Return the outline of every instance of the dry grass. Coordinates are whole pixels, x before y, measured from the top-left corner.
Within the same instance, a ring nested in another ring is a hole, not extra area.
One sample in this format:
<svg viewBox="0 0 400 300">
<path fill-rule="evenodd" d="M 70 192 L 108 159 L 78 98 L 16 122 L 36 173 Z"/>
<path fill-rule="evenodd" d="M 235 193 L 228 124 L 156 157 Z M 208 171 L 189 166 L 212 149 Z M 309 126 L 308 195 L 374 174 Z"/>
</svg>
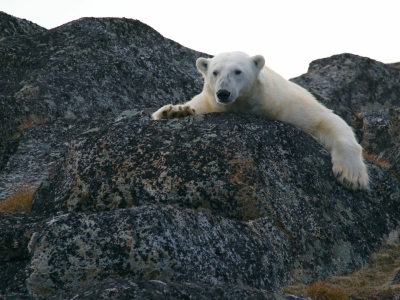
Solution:
<svg viewBox="0 0 400 300">
<path fill-rule="evenodd" d="M 359 270 L 351 274 L 344 276 L 334 276 L 330 277 L 324 282 L 317 282 L 310 286 L 298 283 L 284 288 L 283 292 L 291 294 L 306 295 L 313 299 L 349 299 L 347 298 L 334 298 L 328 295 L 328 291 L 334 289 L 343 293 L 344 297 L 350 297 L 353 299 L 367 299 L 376 300 L 385 298 L 390 299 L 395 298 L 396 295 L 400 297 L 400 284 L 393 283 L 393 278 L 400 270 L 400 240 L 383 245 L 379 251 L 372 255 L 370 265 Z M 340 293 L 336 291 L 336 296 Z"/>
<path fill-rule="evenodd" d="M 310 297 L 311 299 L 318 300 L 346 300 L 349 298 L 348 297 L 344 290 L 341 289 L 336 287 L 331 286 L 323 282 L 318 281 L 309 286 L 306 291 L 306 296 Z"/>
<path fill-rule="evenodd" d="M 0 212 L 16 213 L 19 212 L 30 212 L 31 210 L 33 195 L 36 189 L 30 186 L 25 185 L 17 189 L 9 196 L 0 202 Z"/>
</svg>

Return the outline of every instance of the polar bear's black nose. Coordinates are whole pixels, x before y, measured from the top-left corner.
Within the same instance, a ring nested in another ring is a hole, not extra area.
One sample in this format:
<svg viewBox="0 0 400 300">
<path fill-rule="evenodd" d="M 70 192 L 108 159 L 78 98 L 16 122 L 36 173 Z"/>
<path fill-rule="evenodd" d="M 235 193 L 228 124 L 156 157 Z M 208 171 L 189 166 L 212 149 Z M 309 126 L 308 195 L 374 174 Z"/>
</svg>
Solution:
<svg viewBox="0 0 400 300">
<path fill-rule="evenodd" d="M 222 102 L 226 101 L 229 97 L 231 93 L 229 91 L 222 89 L 218 91 L 217 92 L 217 96 Z"/>
</svg>

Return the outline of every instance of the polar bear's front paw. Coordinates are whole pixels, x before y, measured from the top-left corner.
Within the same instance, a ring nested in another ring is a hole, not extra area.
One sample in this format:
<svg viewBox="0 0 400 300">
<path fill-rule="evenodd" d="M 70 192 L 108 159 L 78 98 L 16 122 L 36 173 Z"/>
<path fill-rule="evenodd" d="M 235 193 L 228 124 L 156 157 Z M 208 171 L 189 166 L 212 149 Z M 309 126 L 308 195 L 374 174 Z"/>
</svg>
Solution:
<svg viewBox="0 0 400 300">
<path fill-rule="evenodd" d="M 338 181 L 348 189 L 357 190 L 364 190 L 369 188 L 369 177 L 367 172 L 367 168 L 361 158 L 357 158 L 356 160 L 352 162 L 343 160 L 337 160 L 333 162 L 333 166 L 332 170 Z"/>
<path fill-rule="evenodd" d="M 151 115 L 154 120 L 173 118 L 185 117 L 189 115 L 193 115 L 197 113 L 196 112 L 195 109 L 191 108 L 190 106 L 184 105 L 165 105 L 157 111 Z"/>
</svg>

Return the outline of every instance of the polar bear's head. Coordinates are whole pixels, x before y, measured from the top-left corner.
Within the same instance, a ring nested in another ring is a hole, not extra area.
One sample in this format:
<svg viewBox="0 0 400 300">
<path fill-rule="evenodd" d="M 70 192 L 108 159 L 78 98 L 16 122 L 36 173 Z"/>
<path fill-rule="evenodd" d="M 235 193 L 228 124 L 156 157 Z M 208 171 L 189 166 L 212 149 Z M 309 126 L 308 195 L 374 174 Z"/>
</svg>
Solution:
<svg viewBox="0 0 400 300">
<path fill-rule="evenodd" d="M 205 76 L 205 83 L 213 94 L 217 102 L 223 104 L 229 104 L 239 99 L 248 97 L 252 90 L 253 86 L 257 79 L 260 72 L 265 64 L 264 56 L 258 55 L 251 57 L 245 53 L 241 52 L 231 52 L 229 53 L 221 53 L 210 59 L 203 58 L 199 58 L 196 62 L 197 69 Z"/>
</svg>

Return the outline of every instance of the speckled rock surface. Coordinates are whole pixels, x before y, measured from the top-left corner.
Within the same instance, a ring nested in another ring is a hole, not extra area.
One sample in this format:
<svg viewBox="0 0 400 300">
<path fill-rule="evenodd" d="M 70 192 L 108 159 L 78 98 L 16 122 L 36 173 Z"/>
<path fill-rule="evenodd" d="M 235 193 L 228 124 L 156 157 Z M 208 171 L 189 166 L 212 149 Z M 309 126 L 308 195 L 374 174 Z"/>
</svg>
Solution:
<svg viewBox="0 0 400 300">
<path fill-rule="evenodd" d="M 10 214 L 0 213 L 0 271 L 0 297 L 1 299 L 9 293 L 11 294 L 15 293 L 20 295 L 21 297 L 28 294 L 26 282 L 28 276 L 27 269 L 30 260 L 29 249 L 29 243 L 34 233 L 42 229 L 44 216 L 25 214 Z M 15 299 L 19 299 L 17 295 Z"/>
<path fill-rule="evenodd" d="M 400 189 L 397 181 L 391 173 L 369 163 L 372 181 L 371 192 L 349 192 L 336 183 L 330 170 L 330 158 L 327 152 L 309 136 L 290 125 L 251 116 L 220 114 L 192 117 L 154 122 L 145 114 L 138 112 L 106 126 L 95 127 L 89 132 L 84 133 L 72 143 L 50 177 L 44 182 L 35 195 L 33 210 L 50 216 L 58 213 L 79 212 L 91 213 L 106 210 L 116 210 L 120 226 L 131 225 L 113 230 L 114 237 L 130 231 L 127 238 L 118 237 L 132 242 L 143 227 L 158 232 L 146 241 L 139 237 L 140 245 L 124 246 L 127 257 L 134 257 L 132 262 L 114 268 L 121 270 L 131 269 L 140 278 L 173 281 L 242 284 L 256 288 L 276 290 L 293 277 L 308 282 L 332 273 L 347 273 L 366 262 L 370 248 L 375 248 L 389 229 L 394 229 L 400 217 Z M 55 253 L 66 252 L 66 248 L 54 250 L 49 244 L 65 246 L 65 241 L 71 241 L 70 249 L 81 246 L 70 235 L 91 237 L 93 233 L 78 233 L 64 228 L 65 222 L 61 220 L 60 229 L 54 227 L 42 237 L 45 242 L 31 268 L 37 269 L 33 274 L 54 274 L 58 269 L 75 274 L 77 268 L 86 277 L 81 256 L 66 264 L 68 259 Z M 121 221 L 126 218 L 120 210 L 132 206 L 139 208 L 123 211 L 127 216 L 152 212 L 139 220 Z M 59 280 L 43 276 L 40 281 L 51 282 L 47 289 L 56 289 L 56 282 L 70 282 L 66 278 Z M 95 231 L 104 232 L 117 221 L 107 219 L 105 228 L 94 220 Z M 68 228 L 84 228 L 79 217 Z M 107 257 L 119 255 L 120 250 L 111 250 L 114 254 L 101 253 Z M 83 248 L 97 249 L 103 246 L 91 244 Z M 140 253 L 152 253 L 151 258 L 138 255 L 136 251 Z M 178 241 L 170 234 L 176 234 L 183 239 Z M 114 213 L 101 215 L 115 218 Z M 98 265 L 111 265 L 98 260 Z M 91 266 L 92 260 L 83 260 Z M 148 271 L 139 271 L 139 265 Z M 197 270 L 195 276 L 188 270 Z M 48 248 L 50 253 L 42 254 Z M 179 221 L 179 225 L 170 224 Z M 218 264 L 218 273 L 214 268 Z"/>
<path fill-rule="evenodd" d="M 4 198 L 8 194 L 15 188 L 22 186 L 38 187 L 42 181 L 46 179 L 52 169 L 73 138 L 84 131 L 90 129 L 89 124 L 89 120 L 82 120 L 60 119 L 55 121 L 42 124 L 23 130 L 18 138 L 8 142 L 14 143 L 12 150 L 7 159 L 7 165 L 0 171 L 0 199 Z"/>
<path fill-rule="evenodd" d="M 362 135 L 361 144 L 367 155 L 374 161 L 384 167 L 388 168 L 400 178 L 400 107 L 394 107 L 387 109 L 360 113 L 354 125 Z"/>
<path fill-rule="evenodd" d="M 20 35 L 27 35 L 40 33 L 44 33 L 48 30 L 36 24 L 24 19 L 17 18 L 0 11 L 0 42 L 4 41 L 5 37 Z"/>
<path fill-rule="evenodd" d="M 209 211 L 198 211 L 167 206 L 155 206 L 148 205 L 135 208 L 96 214 L 69 214 L 60 216 L 53 219 L 46 230 L 37 237 L 30 266 L 31 274 L 27 281 L 29 289 L 38 295 L 59 289 L 73 289 L 89 282 L 112 276 L 129 277 L 135 280 L 156 280 L 178 282 L 202 282 L 213 285 L 234 284 L 270 290 L 277 284 L 277 280 L 284 271 L 283 261 L 279 264 L 263 264 L 263 259 L 279 253 L 285 244 L 272 243 L 264 237 L 258 237 L 252 233 L 252 227 L 242 223 L 211 215 Z"/>
<path fill-rule="evenodd" d="M 241 300 L 245 299 L 252 300 L 279 300 L 281 299 L 294 300 L 309 299 L 307 298 L 299 298 L 292 296 L 283 296 L 277 293 L 270 293 L 261 290 L 235 286 L 231 286 L 228 288 L 222 288 L 218 286 L 213 286 L 201 284 L 181 283 L 167 283 L 156 280 L 152 280 L 144 282 L 136 282 L 119 279 L 111 279 L 93 285 L 89 288 L 85 289 L 77 289 L 74 293 L 62 291 L 48 298 L 56 300 L 69 300 L 74 297 L 77 299 L 120 299 L 124 300 L 139 299 L 169 299 L 173 300 L 186 299 L 224 299 Z"/>
<path fill-rule="evenodd" d="M 38 142 L 48 139 L 41 129 L 31 128 L 31 135 L 36 135 L 35 139 L 30 139 L 22 134 L 24 127 L 34 127 L 38 124 L 60 120 L 71 123 L 82 132 L 86 130 L 86 119 L 120 113 L 124 110 L 139 107 L 157 107 L 162 104 L 183 102 L 201 90 L 202 80 L 194 65 L 195 59 L 206 54 L 191 50 L 165 38 L 148 26 L 136 20 L 106 18 L 102 19 L 84 18 L 50 30 L 34 30 L 37 25 L 27 22 L 31 27 L 20 35 L 21 31 L 10 25 L 23 21 L 0 12 L 0 18 L 6 20 L 2 25 L 16 33 L 3 38 L 0 44 L 0 200 L 6 196 L 10 188 L 25 184 L 38 185 L 50 169 L 44 166 L 51 164 L 53 155 L 65 150 L 63 143 L 67 133 L 69 141 L 73 135 L 61 125 L 61 137 L 56 136 L 54 151 L 49 152 L 48 143 Z M 25 156 L 18 153 L 22 135 L 23 146 L 32 148 L 31 153 L 39 152 L 48 154 L 48 160 L 25 160 Z M 42 173 L 22 179 L 20 175 L 27 168 L 19 169 L 15 167 L 15 162 L 25 164 L 36 164 L 31 168 Z M 8 166 L 8 160 L 14 155 L 13 168 Z"/>
<path fill-rule="evenodd" d="M 139 21 L 124 19 L 81 19 L 48 31 L 1 13 L 0 18 L 8 18 L 5 24 L 22 24 L 23 29 L 9 28 L 0 43 L 0 202 L 18 184 L 26 182 L 39 187 L 34 196 L 32 214 L 0 215 L 0 299 L 303 299 L 279 293 L 281 286 L 293 280 L 299 280 L 307 283 L 331 274 L 346 274 L 365 264 L 384 238 L 399 225 L 400 184 L 396 176 L 398 135 L 398 70 L 370 60 L 347 54 L 312 62 L 310 72 L 294 80 L 310 89 L 317 97 L 352 123 L 352 112 L 357 112 L 356 133 L 368 153 L 374 153 L 390 164 L 368 162 L 372 183 L 369 192 L 351 192 L 339 185 L 333 177 L 329 154 L 307 134 L 290 125 L 255 117 L 231 114 L 215 114 L 154 122 L 148 116 L 162 104 L 183 102 L 201 90 L 202 82 L 194 63 L 197 57 L 206 55 L 185 48 L 165 38 Z"/>
<path fill-rule="evenodd" d="M 310 63 L 309 69 L 307 73 L 291 80 L 307 89 L 320 101 L 339 115 L 350 124 L 353 122 L 357 113 L 391 108 L 393 106 L 400 106 L 400 70 L 371 59 L 351 54 L 341 54 L 330 57 L 316 60 Z"/>
<path fill-rule="evenodd" d="M 400 116 L 400 70 L 397 63 L 388 65 L 363 57 L 351 54 L 343 54 L 316 60 L 310 63 L 308 72 L 290 80 L 309 90 L 316 98 L 343 118 L 356 129 L 356 134 L 360 143 L 365 151 L 366 157 L 386 168 L 390 168 L 400 181 Z"/>
</svg>

